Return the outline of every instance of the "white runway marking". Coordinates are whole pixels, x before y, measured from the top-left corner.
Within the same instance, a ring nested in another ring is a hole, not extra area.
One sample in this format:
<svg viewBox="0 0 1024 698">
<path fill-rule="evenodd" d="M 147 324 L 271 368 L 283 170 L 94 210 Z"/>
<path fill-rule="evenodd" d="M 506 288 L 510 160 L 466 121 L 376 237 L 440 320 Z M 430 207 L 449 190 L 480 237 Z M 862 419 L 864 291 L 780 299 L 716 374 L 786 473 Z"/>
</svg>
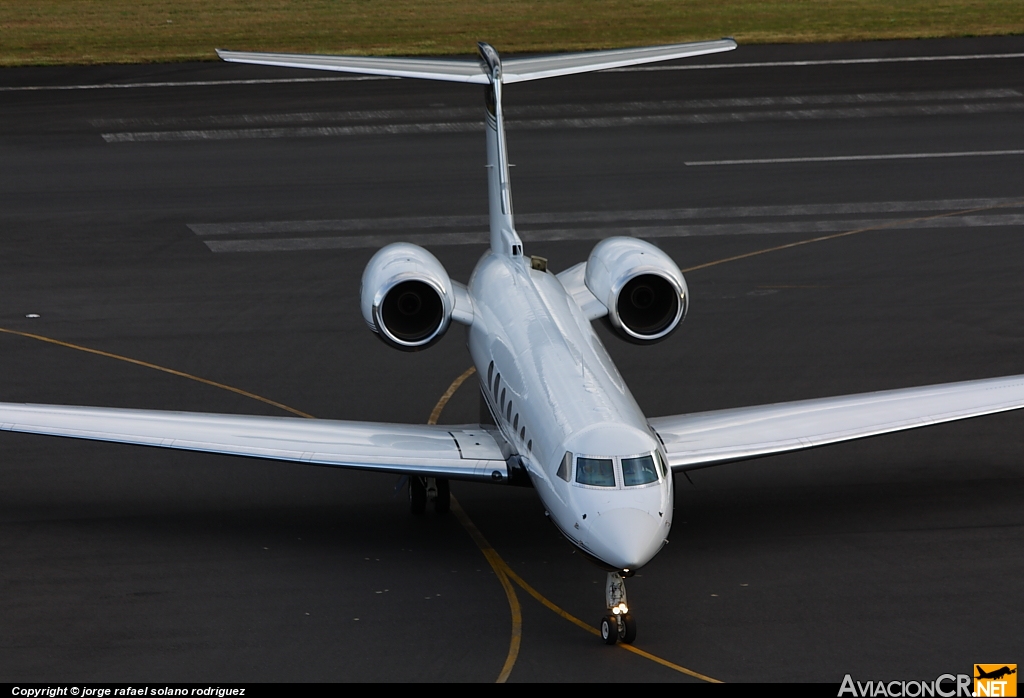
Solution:
<svg viewBox="0 0 1024 698">
<path fill-rule="evenodd" d="M 226 80 L 146 82 L 142 83 L 117 83 L 62 85 L 15 86 L 0 86 L 0 92 L 91 90 L 148 88 L 189 87 L 301 83 L 334 82 L 395 79 L 384 76 L 333 76 L 331 77 L 304 78 L 252 79 Z"/>
<path fill-rule="evenodd" d="M 877 219 L 813 221 L 774 223 L 719 224 L 664 226 L 649 226 L 622 228 L 521 229 L 522 236 L 525 242 L 546 242 L 580 240 L 599 240 L 612 235 L 616 235 L 655 239 L 708 236 L 811 233 L 816 234 L 837 232 L 876 225 L 885 221 Z M 358 235 L 342 237 L 278 238 L 247 240 L 204 240 L 212 252 L 277 252 L 340 249 L 367 249 L 378 248 L 396 242 L 412 242 L 423 246 L 486 245 L 490 238 L 487 232 Z M 969 216 L 894 225 L 886 229 L 895 230 L 937 228 L 972 228 L 994 226 L 1024 225 L 1024 214 Z"/>
<path fill-rule="evenodd" d="M 1015 203 L 1018 199 L 961 199 L 911 202 L 879 202 L 780 206 L 727 207 L 595 212 L 577 212 L 526 214 L 518 218 L 524 240 L 532 241 L 596 240 L 612 235 L 628 235 L 650 239 L 698 236 L 829 233 L 877 225 L 888 220 L 883 214 L 965 210 Z M 486 244 L 489 239 L 486 216 L 436 216 L 396 218 L 190 224 L 191 228 L 213 252 L 245 252 L 375 248 L 405 240 L 428 246 Z M 1024 213 L 986 212 L 977 214 L 930 220 L 902 222 L 888 229 L 975 228 L 1024 225 Z M 726 219 L 730 218 L 765 218 L 770 220 L 685 223 L 680 221 Z M 883 215 L 876 218 L 853 218 L 849 216 L 874 213 Z M 550 227 L 560 223 L 579 227 Z M 454 228 L 473 228 L 477 230 L 451 230 Z M 439 228 L 446 228 L 446 232 L 431 232 Z"/>
<path fill-rule="evenodd" d="M 517 214 L 516 221 L 519 226 L 560 224 L 615 223 L 630 222 L 763 217 L 835 216 L 879 213 L 938 212 L 990 207 L 1008 204 L 1018 200 L 1003 198 L 875 202 L 828 204 L 782 205 L 657 209 L 536 213 Z M 189 224 L 189 228 L 199 237 L 300 233 L 311 233 L 380 230 L 421 230 L 444 228 L 486 227 L 489 219 L 484 215 L 454 215 L 355 219 L 342 219 Z"/>
<path fill-rule="evenodd" d="M 527 119 L 548 116 L 575 116 L 599 113 L 604 114 L 674 112 L 706 109 L 838 105 L 856 105 L 904 102 L 1002 100 L 1024 97 L 1024 93 L 1016 89 L 994 89 L 923 91 L 784 96 L 739 98 L 641 101 L 592 104 L 527 105 L 515 104 L 506 107 L 506 116 L 512 119 Z M 193 129 L 198 126 L 241 127 L 269 125 L 319 123 L 345 123 L 390 120 L 412 122 L 441 122 L 459 119 L 479 121 L 480 107 L 422 107 L 409 109 L 355 110 L 351 111 L 208 115 L 183 117 L 144 117 L 89 120 L 93 126 L 106 129 L 151 128 L 167 129 L 177 127 Z"/>
<path fill-rule="evenodd" d="M 725 160 L 705 161 L 688 161 L 683 164 L 689 166 L 747 165 L 752 164 L 778 164 L 801 163 L 886 160 L 973 157 L 1024 155 L 1024 150 L 965 151 L 929 153 L 880 154 L 864 155 L 779 158 Z"/>
<path fill-rule="evenodd" d="M 559 129 L 580 129 L 661 126 L 768 121 L 875 118 L 913 116 L 927 116 L 1017 112 L 1024 112 L 1024 101 L 990 101 L 992 102 L 903 106 L 778 110 L 765 111 L 646 114 L 631 116 L 599 116 L 580 118 L 515 119 L 512 114 L 505 127 L 512 131 Z M 483 128 L 483 120 L 454 121 L 388 124 L 368 124 L 345 126 L 306 126 L 234 129 L 204 129 L 103 133 L 102 138 L 108 143 L 206 141 L 223 140 L 295 138 L 478 132 Z"/>
<path fill-rule="evenodd" d="M 254 125 L 338 122 L 342 123 L 367 121 L 398 120 L 438 121 L 462 118 L 478 121 L 481 111 L 479 107 L 446 108 L 442 107 L 423 107 L 412 109 L 357 110 L 349 111 L 210 115 L 179 117 L 148 117 L 91 119 L 90 124 L 99 128 L 179 127 L 212 126 L 247 126 Z M 993 93 L 992 98 L 1024 96 L 1015 90 L 978 90 L 977 93 Z"/>
<path fill-rule="evenodd" d="M 276 128 L 262 129 L 229 129 L 107 133 L 101 135 L 107 143 L 146 142 L 160 142 L 294 138 L 417 134 L 440 133 L 482 132 L 483 120 L 476 122 L 472 121 L 462 122 L 374 125 Z"/>
</svg>

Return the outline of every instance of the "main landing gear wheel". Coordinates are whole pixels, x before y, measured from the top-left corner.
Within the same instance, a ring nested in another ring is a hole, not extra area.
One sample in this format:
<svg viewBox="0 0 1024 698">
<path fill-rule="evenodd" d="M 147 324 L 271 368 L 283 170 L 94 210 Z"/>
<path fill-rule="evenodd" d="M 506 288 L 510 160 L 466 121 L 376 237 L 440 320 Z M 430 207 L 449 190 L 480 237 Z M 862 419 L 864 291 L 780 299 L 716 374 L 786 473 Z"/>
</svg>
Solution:
<svg viewBox="0 0 1024 698">
<path fill-rule="evenodd" d="M 409 496 L 410 510 L 413 515 L 420 516 L 424 515 L 426 509 L 427 495 L 426 486 L 423 478 L 416 476 L 410 476 L 409 481 Z"/>
<path fill-rule="evenodd" d="M 447 514 L 450 510 L 451 503 L 449 480 L 445 478 L 436 478 L 436 493 L 434 501 L 434 505 L 435 513 L 439 515 Z"/>
<path fill-rule="evenodd" d="M 601 637 L 606 644 L 613 645 L 618 641 L 619 633 L 618 620 L 616 616 L 609 614 L 602 618 L 600 626 Z"/>
<path fill-rule="evenodd" d="M 449 481 L 445 478 L 426 478 L 415 476 L 409 476 L 409 500 L 411 513 L 417 516 L 421 516 L 425 514 L 428 501 L 433 503 L 435 512 L 439 515 L 447 514 L 450 510 L 451 502 Z"/>
</svg>

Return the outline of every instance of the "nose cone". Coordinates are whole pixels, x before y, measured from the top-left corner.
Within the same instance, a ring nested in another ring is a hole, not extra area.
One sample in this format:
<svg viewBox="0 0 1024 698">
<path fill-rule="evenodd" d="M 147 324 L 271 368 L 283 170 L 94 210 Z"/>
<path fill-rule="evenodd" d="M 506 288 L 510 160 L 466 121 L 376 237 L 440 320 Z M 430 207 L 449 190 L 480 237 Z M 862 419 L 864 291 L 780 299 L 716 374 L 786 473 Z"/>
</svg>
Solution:
<svg viewBox="0 0 1024 698">
<path fill-rule="evenodd" d="M 620 569 L 636 569 L 649 562 L 660 549 L 668 532 L 663 519 L 636 508 L 614 508 L 596 515 L 590 525 L 586 538 L 586 545 L 600 559 L 611 566 Z"/>
</svg>

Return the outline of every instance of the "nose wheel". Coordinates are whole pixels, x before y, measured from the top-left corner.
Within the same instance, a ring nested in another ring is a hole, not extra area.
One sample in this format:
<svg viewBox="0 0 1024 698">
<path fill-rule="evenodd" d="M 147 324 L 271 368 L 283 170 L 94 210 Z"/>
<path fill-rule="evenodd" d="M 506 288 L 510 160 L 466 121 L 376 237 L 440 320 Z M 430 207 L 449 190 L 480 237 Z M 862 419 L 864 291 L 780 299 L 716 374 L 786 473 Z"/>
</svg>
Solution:
<svg viewBox="0 0 1024 698">
<path fill-rule="evenodd" d="M 601 637 L 606 644 L 613 645 L 617 643 L 619 636 L 619 631 L 617 617 L 613 615 L 607 615 L 602 619 L 600 627 Z"/>
<path fill-rule="evenodd" d="M 636 623 L 633 615 L 629 612 L 626 597 L 625 583 L 622 575 L 617 572 L 608 572 L 606 586 L 606 604 L 608 612 L 601 620 L 599 628 L 602 639 L 606 644 L 613 645 L 619 642 L 630 644 L 634 642 L 636 635 Z"/>
<path fill-rule="evenodd" d="M 632 644 L 636 637 L 636 623 L 632 614 L 628 613 L 619 616 L 620 634 L 620 641 L 626 644 Z"/>
</svg>

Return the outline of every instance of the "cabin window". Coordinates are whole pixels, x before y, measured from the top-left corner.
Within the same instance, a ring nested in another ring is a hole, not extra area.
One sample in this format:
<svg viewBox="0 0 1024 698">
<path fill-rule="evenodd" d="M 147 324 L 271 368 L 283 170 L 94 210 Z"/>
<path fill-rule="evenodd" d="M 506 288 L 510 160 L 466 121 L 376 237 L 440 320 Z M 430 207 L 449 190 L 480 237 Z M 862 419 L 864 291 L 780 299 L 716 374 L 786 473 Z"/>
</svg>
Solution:
<svg viewBox="0 0 1024 698">
<path fill-rule="evenodd" d="M 528 450 L 532 452 L 532 440 L 530 440 L 527 445 Z"/>
<path fill-rule="evenodd" d="M 500 409 L 504 410 L 503 409 L 505 405 L 506 391 L 505 389 L 502 389 L 499 404 Z"/>
<path fill-rule="evenodd" d="M 628 487 L 649 484 L 658 481 L 658 474 L 654 459 L 651 455 L 647 455 L 633 458 L 621 458 L 624 485 Z"/>
<path fill-rule="evenodd" d="M 513 430 L 518 430 L 519 426 L 519 417 L 518 412 L 515 416 L 513 423 Z"/>
<path fill-rule="evenodd" d="M 506 421 L 511 422 L 512 418 L 512 406 L 511 401 L 510 399 L 507 405 L 506 416 Z"/>
<path fill-rule="evenodd" d="M 564 457 L 561 462 L 557 471 L 556 475 L 567 482 L 569 482 L 571 478 L 572 464 L 572 453 L 566 452 Z"/>
<path fill-rule="evenodd" d="M 525 426 L 523 426 L 520 432 L 520 436 L 521 440 L 525 440 Z"/>
<path fill-rule="evenodd" d="M 601 487 L 616 487 L 613 459 L 579 457 L 577 461 L 576 482 L 580 484 Z"/>
<path fill-rule="evenodd" d="M 500 371 L 496 376 L 494 385 L 493 390 L 494 399 L 497 400 L 499 395 L 498 391 L 500 386 Z"/>
<path fill-rule="evenodd" d="M 492 382 L 494 370 L 494 363 L 492 360 L 489 365 L 487 377 L 487 384 L 489 388 Z"/>
</svg>

